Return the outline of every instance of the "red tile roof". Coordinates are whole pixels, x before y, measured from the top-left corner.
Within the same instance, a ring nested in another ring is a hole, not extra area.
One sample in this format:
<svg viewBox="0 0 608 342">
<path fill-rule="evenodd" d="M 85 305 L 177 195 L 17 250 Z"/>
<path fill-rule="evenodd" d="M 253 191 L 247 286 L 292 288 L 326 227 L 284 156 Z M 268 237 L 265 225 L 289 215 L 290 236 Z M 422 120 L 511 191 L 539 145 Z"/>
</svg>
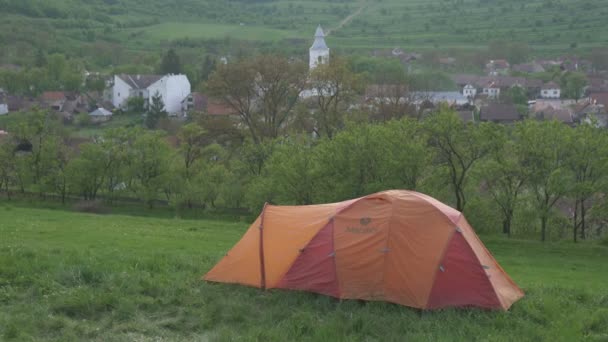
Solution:
<svg viewBox="0 0 608 342">
<path fill-rule="evenodd" d="M 64 92 L 54 91 L 47 91 L 42 94 L 41 98 L 45 101 L 57 101 L 66 100 L 66 95 Z"/>
</svg>

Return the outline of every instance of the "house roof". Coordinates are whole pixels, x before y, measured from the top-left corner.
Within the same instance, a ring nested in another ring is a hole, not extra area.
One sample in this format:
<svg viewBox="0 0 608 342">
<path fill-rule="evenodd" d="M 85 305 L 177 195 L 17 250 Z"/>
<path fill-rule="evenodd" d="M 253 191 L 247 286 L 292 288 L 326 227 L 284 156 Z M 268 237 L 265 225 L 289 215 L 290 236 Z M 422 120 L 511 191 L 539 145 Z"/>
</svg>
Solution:
<svg viewBox="0 0 608 342">
<path fill-rule="evenodd" d="M 498 59 L 496 60 L 490 60 L 487 64 L 492 67 L 497 68 L 509 68 L 510 65 L 507 60 L 503 59 Z"/>
<path fill-rule="evenodd" d="M 530 62 L 532 63 L 524 63 L 515 65 L 511 68 L 515 71 L 527 73 L 533 73 L 544 72 L 545 70 L 543 66 L 539 63 L 535 62 Z"/>
<path fill-rule="evenodd" d="M 572 111 L 567 109 L 558 109 L 550 107 L 542 110 L 535 113 L 538 119 L 551 120 L 555 120 L 566 123 L 571 123 L 574 121 L 573 118 Z"/>
<path fill-rule="evenodd" d="M 34 107 L 35 103 L 32 99 L 26 99 L 25 97 L 16 95 L 10 95 L 6 97 L 6 103 L 8 106 L 8 110 L 11 111 L 18 111 L 28 109 Z"/>
<path fill-rule="evenodd" d="M 608 92 L 603 92 L 599 93 L 594 93 L 590 95 L 590 98 L 594 103 L 598 104 L 603 105 L 605 109 L 608 109 Z"/>
<path fill-rule="evenodd" d="M 542 86 L 542 81 L 535 79 L 528 79 L 524 77 L 502 76 L 482 76 L 463 74 L 452 76 L 452 80 L 459 86 L 463 86 L 470 84 L 478 88 L 482 88 L 492 84 L 497 87 L 502 88 L 508 88 L 516 85 L 520 85 L 524 87 L 533 88 Z"/>
<path fill-rule="evenodd" d="M 488 105 L 481 108 L 480 115 L 480 121 L 486 121 L 509 122 L 516 121 L 520 119 L 520 115 L 515 106 L 511 104 L 492 103 Z"/>
<path fill-rule="evenodd" d="M 217 116 L 228 116 L 237 114 L 232 107 L 229 106 L 225 104 L 218 100 L 208 100 L 207 105 L 207 113 L 208 115 Z"/>
<path fill-rule="evenodd" d="M 465 122 L 469 122 L 473 121 L 473 111 L 469 110 L 465 110 L 461 111 L 457 111 L 458 116 Z"/>
<path fill-rule="evenodd" d="M 103 108 L 97 108 L 97 109 L 89 113 L 90 116 L 101 116 L 103 117 L 112 116 L 112 112 L 109 111 Z"/>
<path fill-rule="evenodd" d="M 60 101 L 64 101 L 68 98 L 67 97 L 65 93 L 60 91 L 48 91 L 42 93 L 41 98 L 42 100 L 48 102 Z"/>
<path fill-rule="evenodd" d="M 409 89 L 406 85 L 400 84 L 402 85 L 388 84 L 371 84 L 366 87 L 365 93 L 365 97 L 369 99 L 370 98 L 376 98 L 380 97 L 385 98 L 389 97 L 406 96 L 409 94 Z"/>
<path fill-rule="evenodd" d="M 429 91 L 431 92 L 413 92 L 412 94 L 415 99 L 419 99 L 428 100 L 434 103 L 445 102 L 451 103 L 460 101 L 461 102 L 468 102 L 467 98 L 459 92 L 451 91 L 453 92 L 435 92 Z"/>
<path fill-rule="evenodd" d="M 117 76 L 119 77 L 130 86 L 135 89 L 145 89 L 159 80 L 165 76 L 161 75 L 137 75 L 121 74 Z"/>
<path fill-rule="evenodd" d="M 542 89 L 546 90 L 547 89 L 560 89 L 559 85 L 552 81 L 551 81 L 547 83 L 545 83 L 542 87 Z"/>
</svg>

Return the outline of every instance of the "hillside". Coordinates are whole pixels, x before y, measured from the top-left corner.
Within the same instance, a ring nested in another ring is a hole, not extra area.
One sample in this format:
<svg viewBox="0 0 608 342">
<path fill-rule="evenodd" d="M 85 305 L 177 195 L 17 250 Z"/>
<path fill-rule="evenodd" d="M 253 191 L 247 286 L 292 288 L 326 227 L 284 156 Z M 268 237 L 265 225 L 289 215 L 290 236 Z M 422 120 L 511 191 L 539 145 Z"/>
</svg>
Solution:
<svg viewBox="0 0 608 342">
<path fill-rule="evenodd" d="M 473 309 L 453 309 L 425 312 L 383 302 L 338 301 L 324 296 L 301 292 L 276 290 L 266 291 L 247 287 L 205 283 L 200 279 L 243 234 L 248 224 L 201 220 L 166 219 L 113 215 L 102 216 L 18 207 L 1 200 L 0 205 L 0 287 L 0 340 L 73 341 L 195 341 L 262 340 L 266 341 L 317 340 L 331 341 L 474 340 L 502 341 L 525 340 L 552 340 L 556 341 L 605 340 L 608 336 L 608 299 L 605 285 L 608 278 L 603 261 L 608 255 L 607 247 L 584 244 L 534 242 L 482 236 L 486 245 L 505 269 L 526 292 L 526 296 L 507 312 L 496 312 Z"/>
<path fill-rule="evenodd" d="M 156 51 L 160 46 L 177 42 L 183 46 L 209 50 L 226 48 L 226 39 L 259 42 L 258 46 L 268 49 L 285 50 L 307 46 L 315 26 L 319 23 L 331 31 L 329 42 L 332 47 L 348 51 L 399 46 L 406 49 L 451 48 L 473 48 L 486 47 L 490 42 L 504 40 L 528 43 L 538 50 L 562 52 L 571 49 L 585 49 L 608 44 L 608 31 L 604 29 L 608 9 L 603 0 L 522 0 L 506 2 L 495 0 L 387 0 L 380 1 L 348 0 L 321 1 L 249 0 L 212 1 L 208 0 L 177 0 L 169 2 L 160 0 L 92 0 L 88 1 L 66 0 L 0 0 L 0 42 L 4 47 L 0 53 L 0 61 L 13 62 L 39 48 L 49 51 L 65 52 L 71 55 L 88 55 L 110 59 L 117 57 L 110 51 L 128 54 L 143 51 Z M 212 40 L 224 41 L 219 48 Z"/>
</svg>

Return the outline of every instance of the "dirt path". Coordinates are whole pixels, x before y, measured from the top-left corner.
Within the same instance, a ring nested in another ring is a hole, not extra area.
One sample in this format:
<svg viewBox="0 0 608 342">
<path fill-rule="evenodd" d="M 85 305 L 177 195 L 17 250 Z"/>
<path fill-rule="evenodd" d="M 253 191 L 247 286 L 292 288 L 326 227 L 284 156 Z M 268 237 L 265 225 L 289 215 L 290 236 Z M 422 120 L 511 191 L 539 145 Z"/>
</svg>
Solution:
<svg viewBox="0 0 608 342">
<path fill-rule="evenodd" d="M 336 27 L 329 29 L 326 33 L 326 35 L 329 35 L 334 31 L 338 30 L 342 28 L 359 15 L 368 5 L 365 1 L 361 1 L 360 4 L 359 8 L 341 21 Z"/>
</svg>

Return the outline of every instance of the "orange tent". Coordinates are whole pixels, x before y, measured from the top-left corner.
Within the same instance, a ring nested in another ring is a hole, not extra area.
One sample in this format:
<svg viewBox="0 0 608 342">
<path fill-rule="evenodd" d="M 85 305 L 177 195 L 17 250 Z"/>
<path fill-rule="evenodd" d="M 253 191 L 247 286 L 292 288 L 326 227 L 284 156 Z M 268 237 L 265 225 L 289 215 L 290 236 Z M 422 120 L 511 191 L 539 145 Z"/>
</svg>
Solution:
<svg viewBox="0 0 608 342">
<path fill-rule="evenodd" d="M 502 269 L 483 244 L 460 212 L 426 195 L 411 191 L 391 190 L 339 203 L 304 206 L 277 206 L 267 205 L 242 238 L 215 267 L 202 278 L 208 281 L 240 284 L 267 289 L 278 288 L 308 291 L 345 299 L 380 300 L 423 309 L 470 306 L 506 310 L 524 294 Z"/>
</svg>

